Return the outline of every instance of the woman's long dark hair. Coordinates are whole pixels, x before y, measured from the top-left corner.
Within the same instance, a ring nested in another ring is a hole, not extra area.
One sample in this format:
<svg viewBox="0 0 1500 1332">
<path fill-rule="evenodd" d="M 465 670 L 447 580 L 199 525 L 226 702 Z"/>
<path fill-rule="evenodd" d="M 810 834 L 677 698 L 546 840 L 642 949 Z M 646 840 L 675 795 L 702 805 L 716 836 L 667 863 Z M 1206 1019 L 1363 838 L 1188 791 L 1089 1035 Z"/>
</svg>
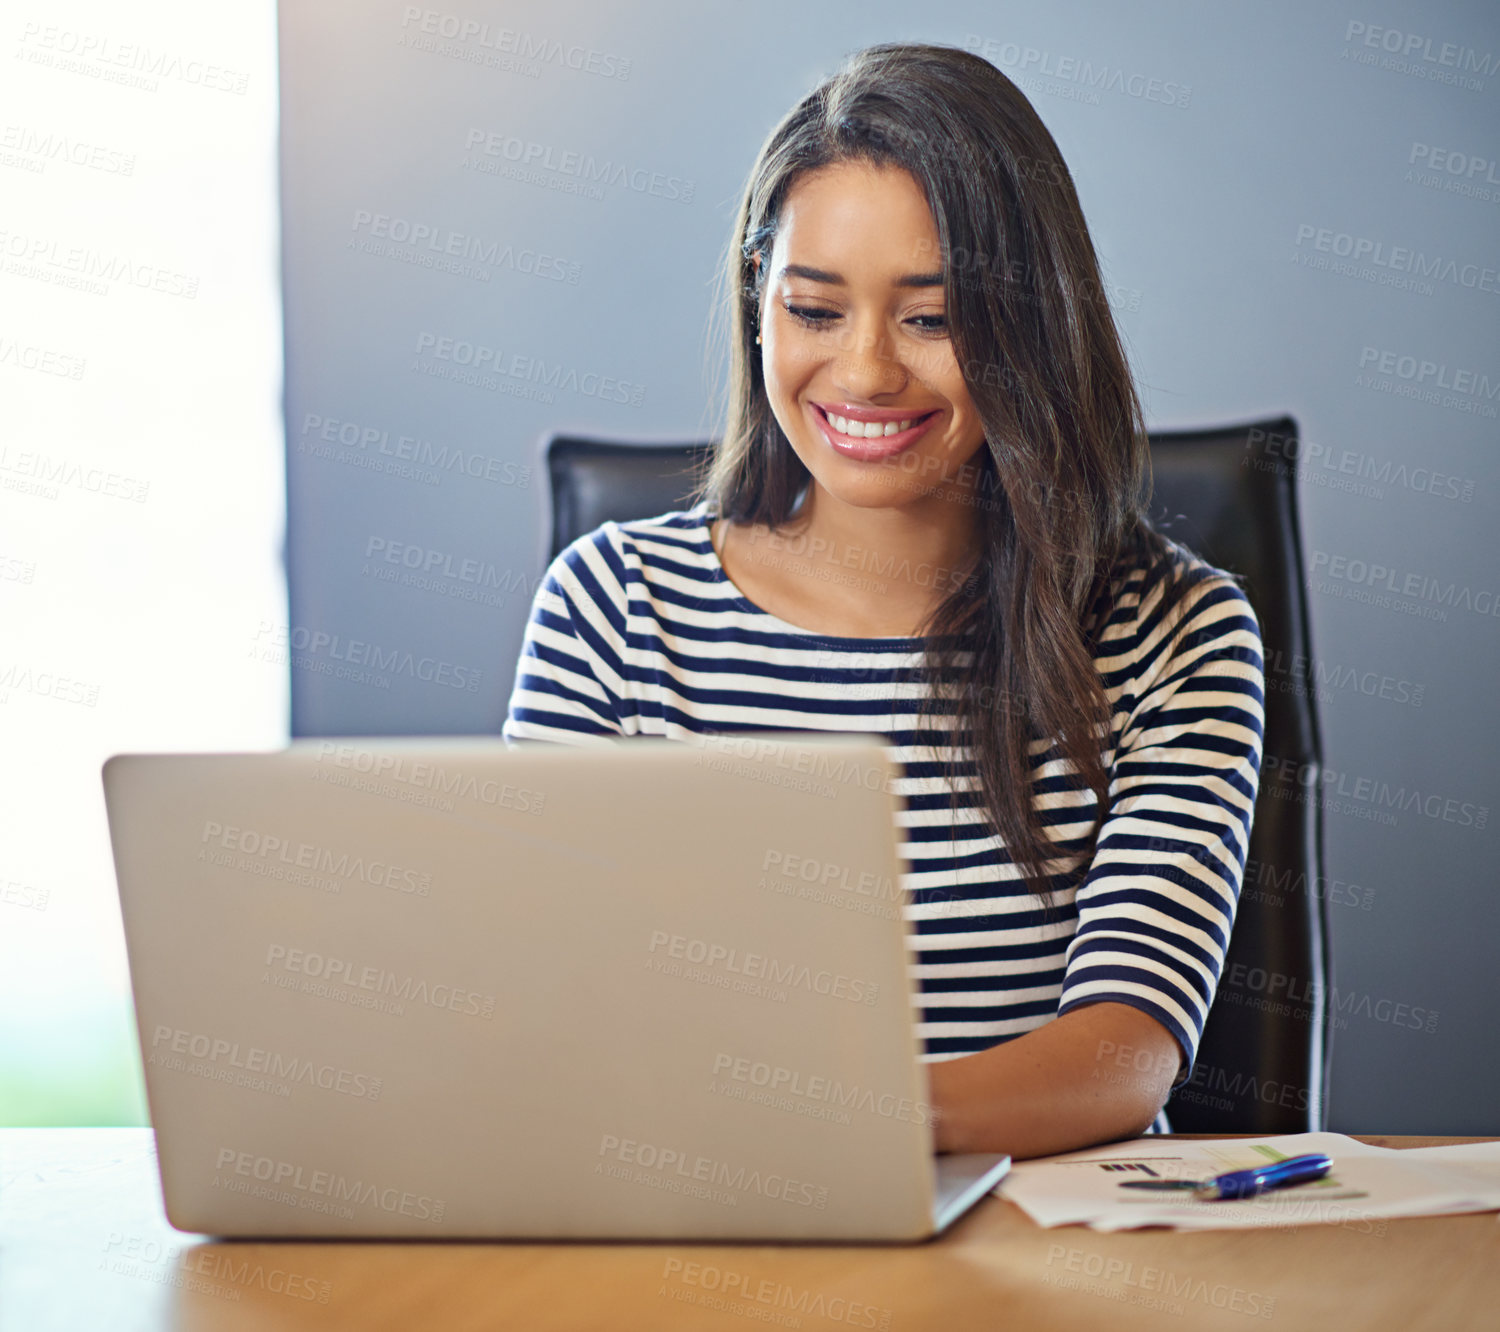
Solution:
<svg viewBox="0 0 1500 1332">
<path fill-rule="evenodd" d="M 974 503 L 979 550 L 973 576 L 938 605 L 927 625 L 924 667 L 933 685 L 923 718 L 951 713 L 955 747 L 966 739 L 977 771 L 979 800 L 1030 889 L 1045 900 L 1058 853 L 1033 805 L 1033 740 L 1055 743 L 1075 789 L 1092 788 L 1102 819 L 1108 784 L 1102 753 L 1113 720 L 1090 644 L 1110 609 L 1111 577 L 1132 550 L 1160 568 L 1174 548 L 1144 518 L 1150 464 L 1142 413 L 1070 174 L 1053 139 L 1023 94 L 993 65 L 956 47 L 889 43 L 864 50 L 794 108 L 770 135 L 757 158 L 740 208 L 726 270 L 731 353 L 727 424 L 701 491 L 715 512 L 731 521 L 779 527 L 789 519 L 810 477 L 771 413 L 755 339 L 761 298 L 781 209 L 792 183 L 807 172 L 851 159 L 904 169 L 920 183 L 935 219 L 951 340 L 986 435 Z M 1063 870 L 1075 869 L 1083 856 L 1071 847 Z M 1092 852 L 1097 819 L 1082 852 Z"/>
</svg>

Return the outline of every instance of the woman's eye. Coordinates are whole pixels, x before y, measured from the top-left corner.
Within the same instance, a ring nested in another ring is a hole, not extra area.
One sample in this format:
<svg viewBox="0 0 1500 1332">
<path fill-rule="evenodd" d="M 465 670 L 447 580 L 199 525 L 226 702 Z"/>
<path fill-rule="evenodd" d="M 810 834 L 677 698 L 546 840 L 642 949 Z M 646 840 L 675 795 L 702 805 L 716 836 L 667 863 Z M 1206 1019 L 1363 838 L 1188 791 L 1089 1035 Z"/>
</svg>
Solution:
<svg viewBox="0 0 1500 1332">
<path fill-rule="evenodd" d="M 836 312 L 818 307 L 810 307 L 787 304 L 784 307 L 788 314 L 799 322 L 812 327 L 825 325 L 839 317 Z"/>
<path fill-rule="evenodd" d="M 813 307 L 786 303 L 783 308 L 794 319 L 807 327 L 826 327 L 843 317 L 839 312 L 822 307 Z M 904 321 L 925 333 L 941 333 L 947 330 L 946 316 L 940 313 L 914 316 Z"/>
</svg>

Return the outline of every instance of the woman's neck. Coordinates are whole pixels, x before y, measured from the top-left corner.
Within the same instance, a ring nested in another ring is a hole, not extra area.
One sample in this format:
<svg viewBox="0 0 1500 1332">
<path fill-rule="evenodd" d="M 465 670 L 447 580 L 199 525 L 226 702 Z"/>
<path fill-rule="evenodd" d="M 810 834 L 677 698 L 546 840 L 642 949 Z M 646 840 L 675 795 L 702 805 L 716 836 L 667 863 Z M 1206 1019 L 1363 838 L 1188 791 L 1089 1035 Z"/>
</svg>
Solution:
<svg viewBox="0 0 1500 1332">
<path fill-rule="evenodd" d="M 785 527 L 787 536 L 804 535 L 809 548 L 848 568 L 878 563 L 892 579 L 900 580 L 900 570 L 927 569 L 926 579 L 956 577 L 960 583 L 976 560 L 978 527 L 973 506 L 960 499 L 927 498 L 920 505 L 900 508 L 861 508 L 842 502 L 813 482 L 807 490 L 804 501 Z"/>
<path fill-rule="evenodd" d="M 758 525 L 721 529 L 716 544 L 726 576 L 757 606 L 800 628 L 841 637 L 917 637 L 923 632 L 933 611 L 967 579 L 976 559 L 977 524 L 972 504 L 927 500 L 919 509 L 861 508 L 843 503 L 813 484 L 797 512 L 774 533 Z"/>
</svg>

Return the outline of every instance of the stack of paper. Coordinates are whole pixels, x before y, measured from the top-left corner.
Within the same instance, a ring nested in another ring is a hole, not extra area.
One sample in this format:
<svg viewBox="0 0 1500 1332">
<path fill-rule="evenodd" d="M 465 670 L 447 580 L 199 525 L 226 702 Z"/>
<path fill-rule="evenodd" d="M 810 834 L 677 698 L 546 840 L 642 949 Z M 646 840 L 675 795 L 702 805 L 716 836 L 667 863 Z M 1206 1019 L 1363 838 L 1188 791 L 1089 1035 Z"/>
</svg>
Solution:
<svg viewBox="0 0 1500 1332">
<path fill-rule="evenodd" d="M 1016 1163 L 995 1192 L 1020 1206 L 1041 1226 L 1081 1225 L 1107 1231 L 1163 1226 L 1179 1229 L 1271 1228 L 1312 1224 L 1335 1224 L 1366 1231 L 1383 1230 L 1386 1218 L 1500 1210 L 1500 1142 L 1399 1150 L 1371 1146 L 1341 1134 L 1312 1133 L 1261 1138 L 1185 1140 L 1153 1137 L 1055 1157 Z M 1271 1191 L 1249 1200 L 1199 1201 L 1186 1190 L 1156 1192 L 1119 1186 L 1124 1182 L 1157 1179 L 1206 1180 L 1217 1175 L 1311 1153 L 1327 1154 L 1334 1167 L 1325 1179 Z"/>
</svg>

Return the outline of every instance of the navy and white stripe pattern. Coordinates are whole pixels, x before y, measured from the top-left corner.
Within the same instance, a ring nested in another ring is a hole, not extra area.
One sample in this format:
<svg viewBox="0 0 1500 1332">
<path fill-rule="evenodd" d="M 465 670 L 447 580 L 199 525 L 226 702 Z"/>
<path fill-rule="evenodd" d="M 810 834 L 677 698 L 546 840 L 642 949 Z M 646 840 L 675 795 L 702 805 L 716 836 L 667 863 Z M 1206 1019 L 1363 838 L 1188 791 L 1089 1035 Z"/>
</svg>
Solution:
<svg viewBox="0 0 1500 1332">
<path fill-rule="evenodd" d="M 585 744 L 616 736 L 688 737 L 765 730 L 875 733 L 886 737 L 898 767 L 906 916 L 914 933 L 913 969 L 921 989 L 920 1031 L 929 1061 L 972 1053 L 1026 1032 L 1075 1007 L 1105 999 L 1131 1005 L 1157 1019 L 1178 1039 L 1187 1074 L 1221 970 L 1241 882 L 1261 756 L 1263 683 L 1258 625 L 1243 592 L 1223 574 L 1211 574 L 1169 618 L 1160 614 L 1160 583 L 1141 600 L 1145 568 L 1120 568 L 1112 615 L 1096 636 L 1095 659 L 1114 713 L 1105 762 L 1110 778 L 1108 810 L 1085 874 L 1082 848 L 1097 811 L 1093 792 L 1072 790 L 1049 743 L 1033 743 L 1034 800 L 1058 849 L 1052 911 L 1026 890 L 1004 847 L 975 817 L 971 759 L 942 730 L 916 728 L 923 690 L 920 639 L 829 637 L 792 626 L 749 602 L 727 578 L 711 543 L 705 506 L 648 520 L 604 526 L 575 542 L 554 561 L 533 603 L 504 738 Z M 943 775 L 951 760 L 959 791 Z"/>
</svg>

